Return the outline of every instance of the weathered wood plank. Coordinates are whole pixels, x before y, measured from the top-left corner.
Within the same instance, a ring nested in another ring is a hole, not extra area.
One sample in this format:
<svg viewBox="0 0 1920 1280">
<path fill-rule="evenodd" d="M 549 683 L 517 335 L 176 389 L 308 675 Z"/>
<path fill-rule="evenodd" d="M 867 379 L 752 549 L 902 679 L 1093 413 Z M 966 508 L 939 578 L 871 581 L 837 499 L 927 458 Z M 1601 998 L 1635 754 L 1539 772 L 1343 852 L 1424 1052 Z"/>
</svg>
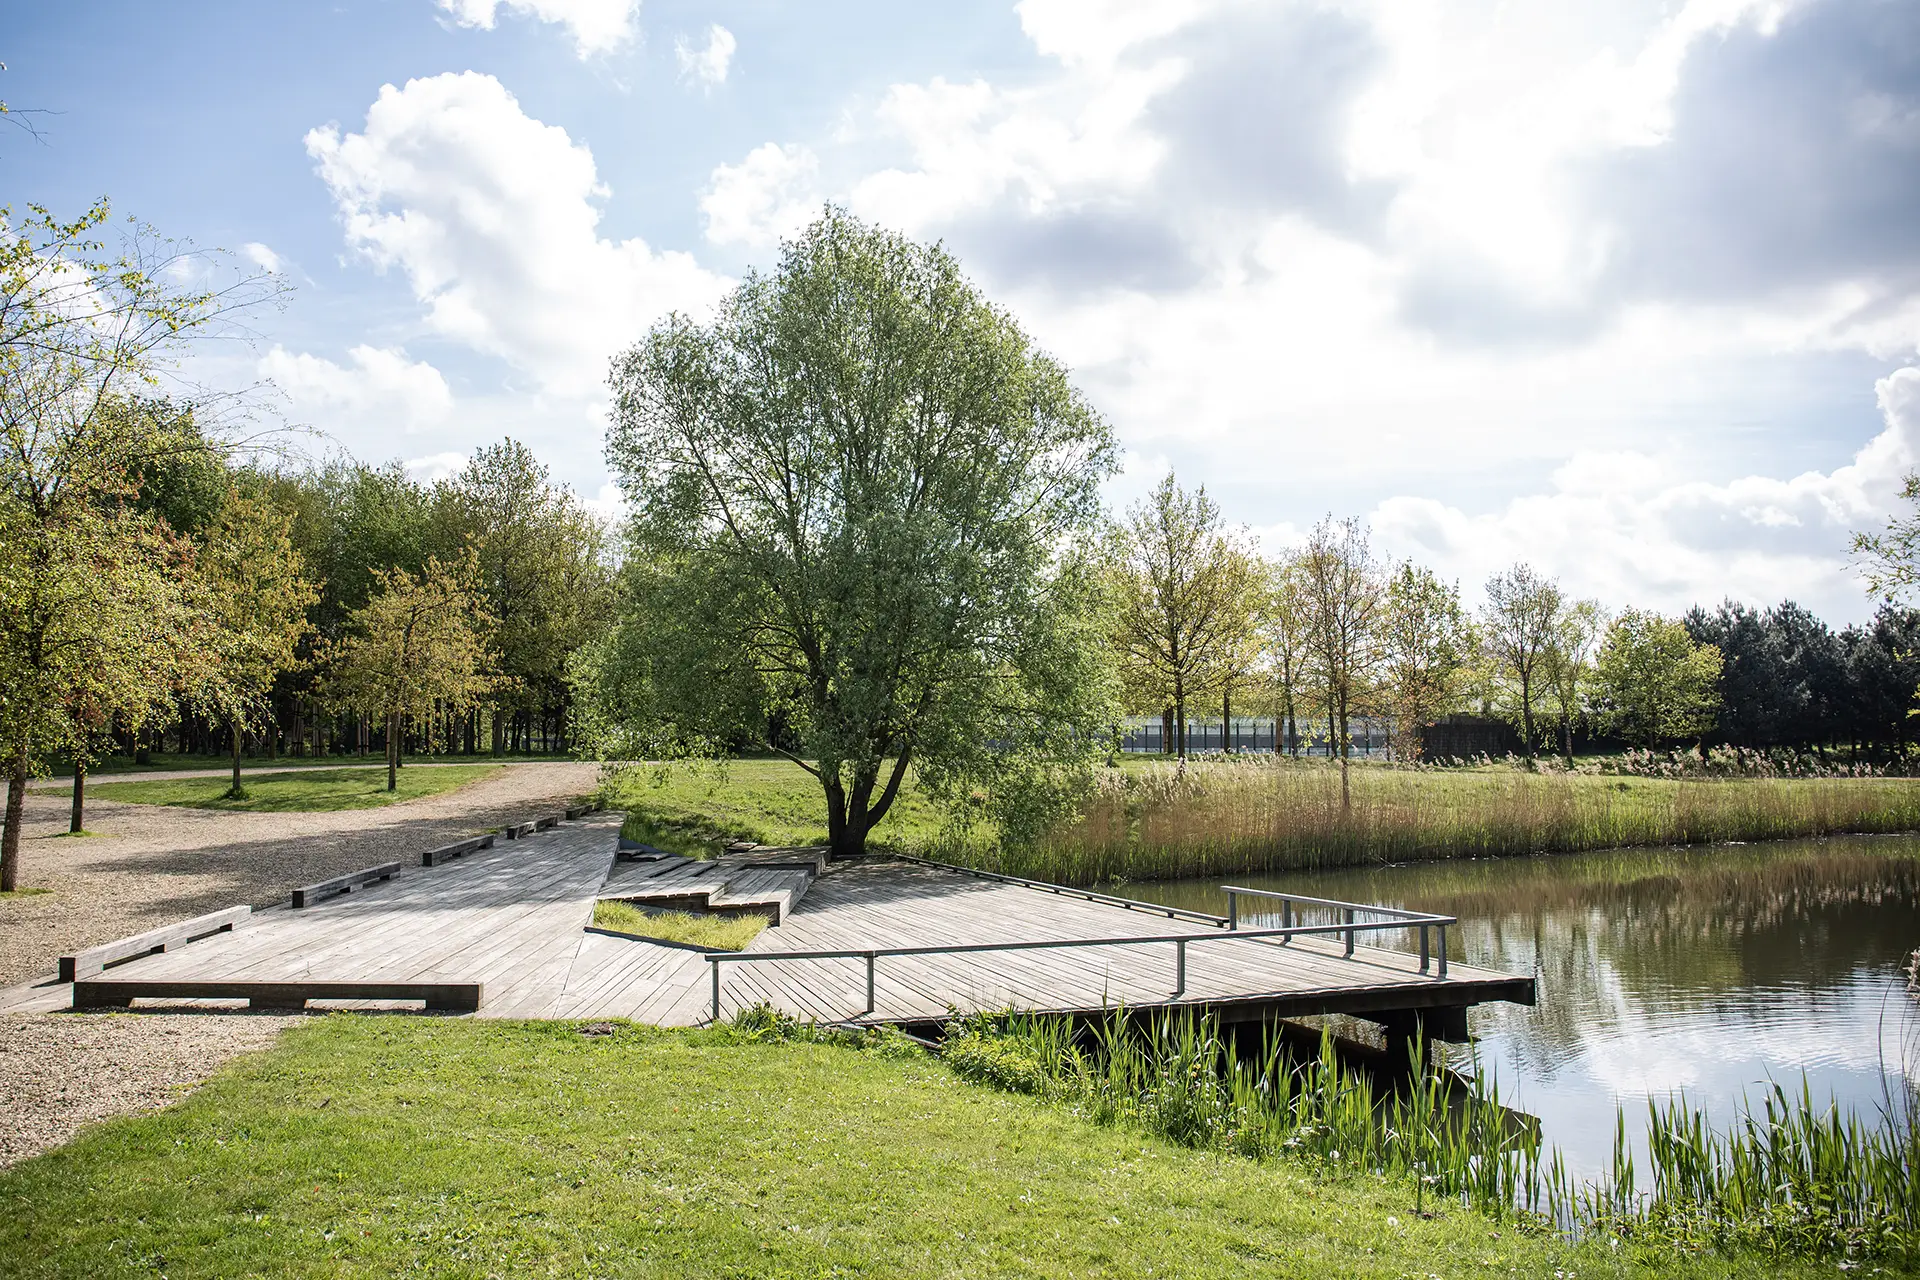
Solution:
<svg viewBox="0 0 1920 1280">
<path fill-rule="evenodd" d="M 464 856 L 469 853 L 492 848 L 495 841 L 494 835 L 487 834 L 426 851 L 422 855 L 422 867 L 431 867 Z"/>
<path fill-rule="evenodd" d="M 60 957 L 58 963 L 59 982 L 68 982 L 103 971 L 108 966 L 134 958 L 166 951 L 219 932 L 230 932 L 246 924 L 252 913 L 251 906 L 238 905 L 86 949 L 71 956 Z"/>
<path fill-rule="evenodd" d="M 366 868 L 295 889 L 292 894 L 292 906 L 297 909 L 304 908 L 319 897 L 337 893 L 351 893 L 357 888 L 373 882 L 388 880 L 400 871 L 402 864 L 396 861 Z"/>
<path fill-rule="evenodd" d="M 431 1010 L 472 1012 L 480 1009 L 484 994 L 482 984 L 469 982 L 384 982 L 303 980 L 271 982 L 200 979 L 119 979 L 87 978 L 73 984 L 72 1008 L 76 1010 L 110 1007 L 129 1007 L 134 999 L 163 998 L 247 999 L 254 1007 L 303 1007 L 308 1000 L 369 1000 L 384 1001 L 423 1000 Z"/>
</svg>

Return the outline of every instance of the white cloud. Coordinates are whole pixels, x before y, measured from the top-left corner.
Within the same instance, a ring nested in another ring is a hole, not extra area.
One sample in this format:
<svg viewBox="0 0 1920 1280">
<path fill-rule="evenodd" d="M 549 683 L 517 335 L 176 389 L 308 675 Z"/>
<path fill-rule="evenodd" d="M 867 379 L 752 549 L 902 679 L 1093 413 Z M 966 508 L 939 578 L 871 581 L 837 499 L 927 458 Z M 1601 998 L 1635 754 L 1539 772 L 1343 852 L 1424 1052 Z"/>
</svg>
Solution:
<svg viewBox="0 0 1920 1280">
<path fill-rule="evenodd" d="M 1471 597 L 1490 574 L 1520 560 L 1559 577 L 1567 588 L 1616 608 L 1629 604 L 1674 612 L 1729 596 L 1757 605 L 1792 597 L 1832 618 L 1857 615 L 1863 591 L 1848 554 L 1852 531 L 1879 528 L 1895 505 L 1903 476 L 1920 465 L 1920 368 L 1903 368 L 1877 382 L 1877 394 L 1886 427 L 1859 450 L 1851 462 L 1828 473 L 1811 471 L 1787 479 L 1750 475 L 1719 484 L 1689 479 L 1664 458 L 1639 452 L 1579 452 L 1553 473 L 1549 491 L 1513 498 L 1497 510 L 1474 516 L 1435 498 L 1403 496 L 1381 502 L 1370 517 L 1383 544 L 1457 578 Z"/>
<path fill-rule="evenodd" d="M 573 36 L 579 56 L 584 59 L 595 54 L 610 52 L 634 39 L 639 0 L 438 0 L 441 9 L 451 14 L 459 25 L 492 30 L 501 8 L 538 21 L 565 25 Z"/>
<path fill-rule="evenodd" d="M 359 436 L 379 437 L 395 430 L 409 432 L 442 424 L 452 412 L 452 393 L 442 374 L 429 363 L 410 360 L 403 350 L 359 345 L 349 351 L 350 364 L 345 366 L 308 353 L 293 354 L 276 344 L 259 362 L 258 373 L 285 392 L 297 414 L 328 430 L 348 429 Z"/>
<path fill-rule="evenodd" d="M 259 242 L 249 242 L 242 245 L 240 252 L 242 258 L 268 272 L 277 274 L 282 268 L 283 262 L 280 256 L 268 246 Z"/>
<path fill-rule="evenodd" d="M 458 452 L 442 452 L 417 458 L 405 460 L 402 464 L 409 476 L 418 482 L 431 484 L 454 475 L 465 467 L 469 456 Z"/>
<path fill-rule="evenodd" d="M 599 202 L 611 193 L 599 182 L 592 153 L 561 129 L 527 117 L 514 97 L 492 77 L 468 71 L 383 87 L 361 133 L 344 133 L 332 125 L 309 132 L 305 142 L 337 204 L 349 244 L 380 267 L 403 270 L 435 331 L 524 369 L 550 391 L 574 397 L 598 395 L 612 355 L 641 337 L 650 324 L 670 310 L 705 312 L 728 285 L 682 252 L 656 252 L 638 237 L 615 241 L 598 235 Z"/>
<path fill-rule="evenodd" d="M 681 76 L 710 90 L 726 81 L 737 40 L 727 28 L 714 23 L 707 29 L 705 47 L 695 48 L 683 37 L 676 39 L 675 52 Z"/>
<path fill-rule="evenodd" d="M 767 247 L 805 227 L 821 205 L 817 158 L 809 148 L 768 143 L 754 149 L 737 165 L 716 166 L 700 201 L 707 239 L 712 243 Z"/>
</svg>

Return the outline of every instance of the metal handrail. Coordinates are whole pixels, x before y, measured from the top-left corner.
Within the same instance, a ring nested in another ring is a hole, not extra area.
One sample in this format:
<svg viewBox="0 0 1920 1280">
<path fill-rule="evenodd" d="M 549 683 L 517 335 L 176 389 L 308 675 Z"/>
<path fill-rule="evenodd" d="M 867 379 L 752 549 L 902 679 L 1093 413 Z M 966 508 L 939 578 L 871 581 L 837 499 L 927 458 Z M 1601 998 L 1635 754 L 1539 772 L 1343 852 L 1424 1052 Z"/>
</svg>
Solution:
<svg viewBox="0 0 1920 1280">
<path fill-rule="evenodd" d="M 1171 919 L 1184 919 L 1223 928 L 1229 927 L 1229 918 L 1205 912 L 1040 881 L 900 853 L 888 852 L 877 856 L 893 860 L 900 860 L 1051 893 L 1165 916 Z"/>
<path fill-rule="evenodd" d="M 1280 938 L 1287 942 L 1297 936 L 1340 933 L 1346 935 L 1346 956 L 1353 955 L 1355 933 L 1404 928 L 1406 921 L 1356 922 L 1350 917 L 1343 923 L 1210 933 L 1068 939 L 812 951 L 709 953 L 703 957 L 711 965 L 712 1019 L 717 1024 L 721 1013 L 721 964 L 846 959 L 865 960 L 867 1004 L 863 1014 L 875 1011 L 876 964 L 879 958 L 1100 946 L 1146 945 L 1173 942 L 1176 948 L 1175 996 L 1184 994 L 1186 987 L 1186 947 L 1191 943 L 1234 939 L 1253 940 Z M 1444 926 L 1438 956 L 1438 979 L 1448 976 Z M 1420 973 L 1431 971 L 1423 926 Z M 1449 918 L 1433 917 L 1434 921 L 1456 922 Z"/>
<path fill-rule="evenodd" d="M 1418 927 L 1420 939 L 1421 973 L 1428 972 L 1429 930 L 1437 928 L 1439 976 L 1445 978 L 1447 971 L 1447 927 L 1458 923 L 1458 918 L 1397 908 L 1327 899 L 1283 891 L 1257 889 L 1240 886 L 1221 886 L 1229 900 L 1228 930 L 1243 932 L 1239 928 L 1239 898 L 1243 895 L 1272 898 L 1281 901 L 1282 930 L 1292 926 L 1294 904 L 1298 903 L 1343 911 L 1346 926 L 1345 955 L 1350 958 L 1354 952 L 1354 928 L 1385 928 Z M 1378 925 L 1353 926 L 1358 912 L 1390 917 L 1388 921 Z M 1279 945 L 1285 946 L 1291 938 L 1283 938 Z"/>
</svg>

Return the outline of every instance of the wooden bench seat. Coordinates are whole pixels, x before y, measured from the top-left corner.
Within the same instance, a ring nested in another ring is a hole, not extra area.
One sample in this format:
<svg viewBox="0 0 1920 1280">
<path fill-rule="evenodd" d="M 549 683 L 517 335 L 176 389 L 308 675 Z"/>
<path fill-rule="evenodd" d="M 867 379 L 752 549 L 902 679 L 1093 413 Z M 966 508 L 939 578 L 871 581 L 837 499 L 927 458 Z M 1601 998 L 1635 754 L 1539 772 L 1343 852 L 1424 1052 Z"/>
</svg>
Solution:
<svg viewBox="0 0 1920 1280">
<path fill-rule="evenodd" d="M 160 979 L 121 979 L 87 978 L 73 983 L 72 1009 L 129 1007 L 134 999 L 155 998 L 247 999 L 251 1008 L 301 1008 L 310 1000 L 422 1000 L 430 1011 L 477 1012 L 483 1000 L 483 984 L 475 982 L 403 982 L 291 980 L 282 981 L 178 978 Z"/>
<path fill-rule="evenodd" d="M 504 838 L 511 840 L 521 838 L 533 834 L 537 827 L 533 820 L 504 827 L 501 832 Z"/>
<path fill-rule="evenodd" d="M 396 861 L 362 869 L 296 889 L 292 892 L 292 906 L 297 909 L 305 907 L 318 898 L 335 893 L 349 893 L 366 884 L 389 879 L 400 870 L 402 864 Z"/>
<path fill-rule="evenodd" d="M 234 930 L 245 925 L 253 912 L 251 906 L 239 905 L 89 948 L 71 956 L 60 957 L 58 963 L 59 981 L 68 982 L 97 973 L 116 963 L 168 950 L 215 933 Z"/>
<path fill-rule="evenodd" d="M 495 838 L 491 833 L 427 851 L 422 854 L 422 867 L 429 867 L 464 856 L 469 853 L 490 848 L 494 845 Z"/>
</svg>

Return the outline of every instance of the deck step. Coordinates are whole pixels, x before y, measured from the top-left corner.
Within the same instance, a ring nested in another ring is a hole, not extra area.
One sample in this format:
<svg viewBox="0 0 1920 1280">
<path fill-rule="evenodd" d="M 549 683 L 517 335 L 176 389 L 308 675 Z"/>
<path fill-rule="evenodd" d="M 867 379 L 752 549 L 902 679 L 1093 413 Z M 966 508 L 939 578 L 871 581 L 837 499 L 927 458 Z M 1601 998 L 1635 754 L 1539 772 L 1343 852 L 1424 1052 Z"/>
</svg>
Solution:
<svg viewBox="0 0 1920 1280">
<path fill-rule="evenodd" d="M 791 913 L 826 866 L 826 850 L 814 848 L 756 848 L 746 852 L 726 854 L 715 860 L 694 860 L 671 855 L 652 862 L 616 864 L 599 893 L 601 900 L 617 899 L 656 909 L 733 914 L 754 912 L 766 915 L 776 926 Z"/>
</svg>

